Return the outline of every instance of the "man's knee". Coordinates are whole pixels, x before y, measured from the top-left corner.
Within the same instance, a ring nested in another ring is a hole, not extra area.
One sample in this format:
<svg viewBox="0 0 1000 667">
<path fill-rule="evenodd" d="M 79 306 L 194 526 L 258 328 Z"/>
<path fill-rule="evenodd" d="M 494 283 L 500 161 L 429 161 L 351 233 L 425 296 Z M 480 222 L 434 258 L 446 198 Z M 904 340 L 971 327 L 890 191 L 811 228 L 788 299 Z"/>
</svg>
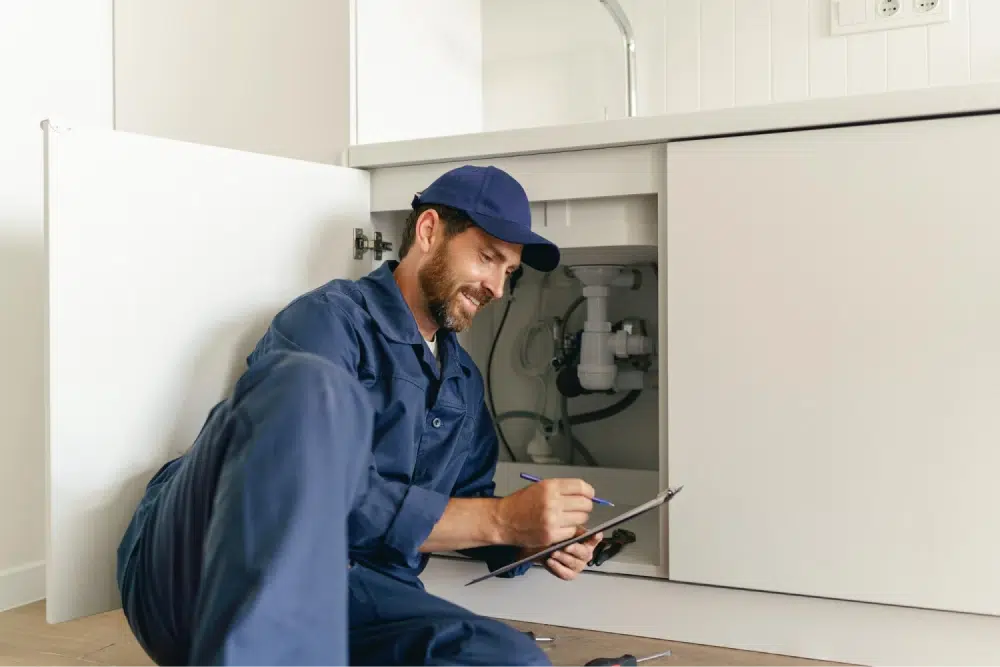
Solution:
<svg viewBox="0 0 1000 667">
<path fill-rule="evenodd" d="M 349 372 L 345 367 L 322 356 L 307 352 L 291 351 L 271 352 L 256 360 L 249 368 L 237 384 L 235 393 L 238 399 L 251 391 L 280 389 L 301 395 L 314 393 L 316 389 L 335 388 L 363 400 L 364 394 L 357 376 Z"/>
<path fill-rule="evenodd" d="M 344 437 L 355 438 L 369 436 L 374 420 L 374 413 L 367 392 L 356 375 L 342 366 L 315 354 L 300 352 L 279 352 L 266 355 L 255 362 L 241 378 L 234 391 L 234 404 L 254 425 L 266 420 L 272 425 L 278 421 L 288 422 L 287 426 L 302 425 L 312 430 L 331 430 Z"/>
<path fill-rule="evenodd" d="M 268 480 L 267 484 L 256 480 L 252 485 L 275 489 L 285 483 L 297 488 L 299 493 L 309 495 L 308 489 L 332 487 L 342 493 L 345 513 L 352 499 L 363 490 L 375 419 L 368 395 L 358 378 L 339 365 L 317 355 L 299 352 L 269 353 L 256 360 L 240 380 L 233 394 L 234 410 L 247 428 L 238 429 L 232 443 L 231 458 L 247 478 Z"/>
</svg>

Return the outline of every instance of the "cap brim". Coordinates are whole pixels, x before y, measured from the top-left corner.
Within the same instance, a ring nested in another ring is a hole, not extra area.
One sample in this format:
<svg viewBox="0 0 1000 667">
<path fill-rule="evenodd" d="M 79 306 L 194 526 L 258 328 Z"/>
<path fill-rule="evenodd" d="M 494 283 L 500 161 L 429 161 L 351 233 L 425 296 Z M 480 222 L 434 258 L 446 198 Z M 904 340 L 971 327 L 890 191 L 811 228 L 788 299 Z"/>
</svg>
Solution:
<svg viewBox="0 0 1000 667">
<path fill-rule="evenodd" d="M 523 264 L 542 272 L 549 272 L 557 268 L 560 262 L 560 252 L 558 247 L 553 243 L 530 230 L 512 226 L 506 221 L 483 214 L 467 212 L 471 219 L 487 233 L 500 240 L 523 245 L 521 260 Z"/>
</svg>

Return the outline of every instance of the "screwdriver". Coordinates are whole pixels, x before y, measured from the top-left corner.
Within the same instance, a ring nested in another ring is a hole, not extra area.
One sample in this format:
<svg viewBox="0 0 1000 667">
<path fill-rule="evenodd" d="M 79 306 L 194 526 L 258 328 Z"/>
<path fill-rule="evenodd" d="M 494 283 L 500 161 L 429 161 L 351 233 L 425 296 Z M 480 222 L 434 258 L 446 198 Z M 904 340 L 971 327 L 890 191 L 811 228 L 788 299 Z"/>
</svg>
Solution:
<svg viewBox="0 0 1000 667">
<path fill-rule="evenodd" d="M 667 650 L 662 652 L 639 659 L 629 653 L 615 658 L 596 658 L 586 663 L 587 666 L 595 665 L 608 666 L 626 666 L 633 667 L 641 663 L 657 658 L 671 655 L 671 651 Z"/>
</svg>

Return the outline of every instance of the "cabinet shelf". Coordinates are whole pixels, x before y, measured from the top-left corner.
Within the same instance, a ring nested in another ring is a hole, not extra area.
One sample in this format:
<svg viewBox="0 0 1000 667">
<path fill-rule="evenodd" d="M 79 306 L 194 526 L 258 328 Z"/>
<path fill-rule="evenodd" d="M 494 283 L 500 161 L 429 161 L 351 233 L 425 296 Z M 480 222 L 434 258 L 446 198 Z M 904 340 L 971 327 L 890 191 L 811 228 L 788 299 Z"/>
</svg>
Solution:
<svg viewBox="0 0 1000 667">
<path fill-rule="evenodd" d="M 596 525 L 638 506 L 655 496 L 659 489 L 659 472 L 654 470 L 500 462 L 495 477 L 497 495 L 508 495 L 532 483 L 519 477 L 522 472 L 542 478 L 580 478 L 592 485 L 598 496 L 615 503 L 615 507 L 594 505 L 589 524 Z M 636 542 L 628 545 L 615 557 L 598 567 L 588 568 L 592 571 L 643 576 L 660 576 L 662 510 L 649 512 L 619 527 L 636 534 Z"/>
</svg>

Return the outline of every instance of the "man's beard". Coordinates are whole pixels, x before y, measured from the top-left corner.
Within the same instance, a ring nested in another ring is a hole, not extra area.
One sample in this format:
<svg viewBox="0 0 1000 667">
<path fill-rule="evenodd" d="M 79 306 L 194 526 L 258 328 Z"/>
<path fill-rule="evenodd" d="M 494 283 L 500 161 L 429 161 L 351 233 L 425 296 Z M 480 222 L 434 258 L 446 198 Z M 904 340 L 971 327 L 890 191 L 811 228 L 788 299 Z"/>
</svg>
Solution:
<svg viewBox="0 0 1000 667">
<path fill-rule="evenodd" d="M 445 250 L 448 242 L 444 243 L 435 252 L 424 267 L 419 271 L 418 279 L 430 315 L 439 328 L 460 333 L 471 325 L 472 317 L 461 302 L 463 293 L 478 302 L 480 309 L 492 300 L 492 295 L 485 289 L 479 290 L 469 287 L 462 288 L 448 263 Z"/>
</svg>

